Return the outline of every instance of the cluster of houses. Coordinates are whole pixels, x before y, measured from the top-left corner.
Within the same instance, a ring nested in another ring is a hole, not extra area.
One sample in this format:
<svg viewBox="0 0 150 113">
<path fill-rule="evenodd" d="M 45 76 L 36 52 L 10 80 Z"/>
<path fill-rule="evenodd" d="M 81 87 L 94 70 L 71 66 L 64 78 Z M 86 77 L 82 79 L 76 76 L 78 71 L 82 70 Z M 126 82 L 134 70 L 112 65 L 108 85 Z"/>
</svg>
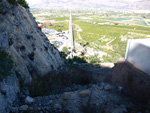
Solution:
<svg viewBox="0 0 150 113">
<path fill-rule="evenodd" d="M 58 32 L 57 30 L 45 28 L 42 28 L 42 32 L 47 36 L 50 42 L 51 43 L 55 45 L 56 47 L 57 45 L 57 48 L 61 51 L 63 50 L 61 49 L 65 46 L 67 46 L 69 33 L 70 32 L 66 31 Z"/>
</svg>

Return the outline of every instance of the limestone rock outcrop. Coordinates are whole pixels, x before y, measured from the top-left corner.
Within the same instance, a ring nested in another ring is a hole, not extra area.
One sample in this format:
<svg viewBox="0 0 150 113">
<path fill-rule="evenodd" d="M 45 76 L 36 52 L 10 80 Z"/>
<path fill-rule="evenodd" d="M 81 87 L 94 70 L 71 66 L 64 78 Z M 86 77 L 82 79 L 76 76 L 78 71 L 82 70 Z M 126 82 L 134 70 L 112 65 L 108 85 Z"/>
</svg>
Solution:
<svg viewBox="0 0 150 113">
<path fill-rule="evenodd" d="M 10 54 L 17 67 L 17 70 L 25 82 L 29 82 L 32 78 L 31 76 L 43 75 L 53 70 L 56 70 L 62 63 L 62 61 L 59 55 L 59 52 L 55 49 L 53 45 L 51 45 L 46 36 L 43 34 L 35 21 L 34 17 L 30 14 L 29 10 L 22 7 L 18 5 L 16 6 L 11 5 L 6 1 L 8 0 L 3 0 L 3 12 L 0 16 L 0 48 L 1 48 L 6 51 Z"/>
<path fill-rule="evenodd" d="M 9 76 L 2 80 L 0 80 L 0 109 L 1 113 L 6 112 L 5 109 L 9 105 L 14 101 L 20 88 L 19 84 L 21 83 L 23 84 L 27 84 L 31 82 L 33 77 L 41 76 L 50 72 L 56 70 L 63 64 L 63 60 L 60 56 L 58 51 L 54 46 L 50 44 L 49 40 L 47 38 L 38 26 L 36 22 L 34 17 L 32 15 L 29 10 L 24 8 L 18 4 L 13 5 L 7 2 L 7 0 L 1 0 L 0 2 L 1 6 L 0 17 L 0 50 L 3 51 L 7 52 L 11 57 L 15 65 L 12 71 L 14 73 L 10 76 Z"/>
</svg>

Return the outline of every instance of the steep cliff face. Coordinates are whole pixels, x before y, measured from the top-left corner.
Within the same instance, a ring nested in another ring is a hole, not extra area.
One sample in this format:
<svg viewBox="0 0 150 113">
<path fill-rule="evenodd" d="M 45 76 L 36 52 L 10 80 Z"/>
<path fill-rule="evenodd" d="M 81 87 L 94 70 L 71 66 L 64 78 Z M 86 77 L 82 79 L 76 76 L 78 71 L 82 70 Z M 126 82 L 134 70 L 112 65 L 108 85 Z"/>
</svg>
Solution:
<svg viewBox="0 0 150 113">
<path fill-rule="evenodd" d="M 25 82 L 30 82 L 30 81 L 32 77 L 31 76 L 43 75 L 53 70 L 55 70 L 60 66 L 62 65 L 62 60 L 59 55 L 59 53 L 49 42 L 47 38 L 41 31 L 34 19 L 34 18 L 29 12 L 29 11 L 19 6 L 13 6 L 9 4 L 6 0 L 3 0 L 3 14 L 0 15 L 0 43 L 0 47 L 4 50 L 8 52 L 12 56 L 13 60 L 16 64 L 17 68 L 16 68 L 20 75 L 24 78 Z"/>
<path fill-rule="evenodd" d="M 11 56 L 14 63 L 15 64 L 12 75 L 0 81 L 0 112 L 4 111 L 9 102 L 11 104 L 15 98 L 18 91 L 19 93 L 19 82 L 26 84 L 31 82 L 33 77 L 41 76 L 51 71 L 56 70 L 63 64 L 62 60 L 57 49 L 55 49 L 53 45 L 50 44 L 47 38 L 41 31 L 34 19 L 34 17 L 30 14 L 29 10 L 22 7 L 18 5 L 12 5 L 7 2 L 7 0 L 4 0 L 0 1 L 1 6 L 0 17 L 0 50 L 2 50 L 6 52 Z"/>
</svg>

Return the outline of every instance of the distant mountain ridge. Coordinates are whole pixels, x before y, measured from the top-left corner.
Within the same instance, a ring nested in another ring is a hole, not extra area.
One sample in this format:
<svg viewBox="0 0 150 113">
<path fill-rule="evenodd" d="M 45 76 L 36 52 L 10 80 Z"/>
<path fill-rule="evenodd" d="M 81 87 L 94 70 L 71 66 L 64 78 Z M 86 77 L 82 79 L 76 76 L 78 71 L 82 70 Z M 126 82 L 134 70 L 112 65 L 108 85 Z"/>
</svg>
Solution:
<svg viewBox="0 0 150 113">
<path fill-rule="evenodd" d="M 74 9 L 91 8 L 108 8 L 119 9 L 123 9 L 140 10 L 150 10 L 150 1 L 148 0 L 143 0 L 134 2 L 123 0 L 111 0 L 107 1 L 101 0 L 91 0 L 93 1 L 89 0 L 42 0 L 42 2 L 31 6 L 31 8 L 70 8 Z"/>
</svg>

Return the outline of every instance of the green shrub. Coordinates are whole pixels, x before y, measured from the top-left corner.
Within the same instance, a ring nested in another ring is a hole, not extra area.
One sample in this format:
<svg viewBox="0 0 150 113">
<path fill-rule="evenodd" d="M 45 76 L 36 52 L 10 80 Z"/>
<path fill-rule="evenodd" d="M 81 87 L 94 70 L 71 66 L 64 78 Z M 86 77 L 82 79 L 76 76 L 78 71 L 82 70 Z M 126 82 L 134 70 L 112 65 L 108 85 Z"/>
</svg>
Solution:
<svg viewBox="0 0 150 113">
<path fill-rule="evenodd" d="M 17 3 L 24 7 L 25 8 L 29 8 L 28 3 L 24 0 L 6 0 L 11 4 L 16 5 Z"/>
<path fill-rule="evenodd" d="M 1 3 L 0 5 L 0 13 L 2 13 L 2 9 L 3 5 Z"/>
<path fill-rule="evenodd" d="M 62 52 L 66 54 L 68 53 L 68 48 L 67 47 L 63 47 Z"/>
<path fill-rule="evenodd" d="M 13 62 L 10 56 L 5 52 L 0 50 L 0 78 L 1 80 L 6 77 L 11 75 L 11 71 L 13 67 Z"/>
<path fill-rule="evenodd" d="M 56 30 L 59 32 L 62 32 L 62 30 L 60 29 Z"/>
<path fill-rule="evenodd" d="M 101 61 L 99 57 L 97 56 L 99 55 L 94 55 L 90 57 L 89 58 L 90 63 L 100 63 Z"/>
<path fill-rule="evenodd" d="M 65 90 L 66 92 L 66 87 L 69 87 L 73 85 L 73 84 L 86 85 L 91 83 L 92 81 L 93 83 L 92 79 L 91 72 L 82 70 L 83 69 L 77 68 L 75 68 L 70 66 L 66 68 L 65 69 L 65 70 L 58 73 L 59 72 L 52 72 L 40 77 L 34 78 L 33 77 L 32 83 L 28 85 L 29 93 L 30 91 L 30 96 L 34 97 L 39 96 L 46 96 L 52 94 L 59 94 L 64 92 Z M 75 89 L 70 89 L 73 90 Z"/>
<path fill-rule="evenodd" d="M 53 43 L 55 44 L 53 44 L 56 49 L 58 47 L 56 42 Z"/>
<path fill-rule="evenodd" d="M 29 8 L 28 3 L 24 0 L 17 0 L 17 4 L 18 3 L 25 8 Z"/>
<path fill-rule="evenodd" d="M 68 59 L 69 63 L 77 62 L 78 63 L 87 63 L 84 57 L 81 58 L 76 56 L 71 59 Z"/>
<path fill-rule="evenodd" d="M 16 0 L 7 0 L 9 3 L 14 5 L 18 3 L 17 2 Z"/>
<path fill-rule="evenodd" d="M 59 52 L 60 56 L 65 59 L 66 58 L 66 54 L 62 53 L 64 52 Z"/>
</svg>

